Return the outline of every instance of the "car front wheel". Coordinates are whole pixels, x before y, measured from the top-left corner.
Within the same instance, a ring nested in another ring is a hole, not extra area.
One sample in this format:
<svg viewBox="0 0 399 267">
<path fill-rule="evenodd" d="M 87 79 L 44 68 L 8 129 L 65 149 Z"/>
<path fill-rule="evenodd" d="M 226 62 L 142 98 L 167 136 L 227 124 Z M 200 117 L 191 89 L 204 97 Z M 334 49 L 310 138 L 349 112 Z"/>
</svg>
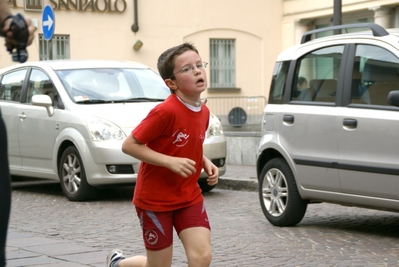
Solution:
<svg viewBox="0 0 399 267">
<path fill-rule="evenodd" d="M 91 186 L 87 183 L 85 171 L 80 155 L 78 151 L 74 146 L 69 146 L 63 153 L 59 165 L 58 171 L 62 189 L 66 197 L 71 201 L 81 201 L 90 199 L 94 197 L 96 193 L 96 188 Z"/>
<path fill-rule="evenodd" d="M 262 210 L 265 216 L 270 223 L 276 226 L 293 226 L 299 223 L 304 217 L 307 207 L 307 201 L 302 199 L 300 195 L 292 172 L 289 166 L 285 160 L 281 158 L 276 158 L 271 160 L 264 166 L 259 179 L 259 197 Z"/>
</svg>

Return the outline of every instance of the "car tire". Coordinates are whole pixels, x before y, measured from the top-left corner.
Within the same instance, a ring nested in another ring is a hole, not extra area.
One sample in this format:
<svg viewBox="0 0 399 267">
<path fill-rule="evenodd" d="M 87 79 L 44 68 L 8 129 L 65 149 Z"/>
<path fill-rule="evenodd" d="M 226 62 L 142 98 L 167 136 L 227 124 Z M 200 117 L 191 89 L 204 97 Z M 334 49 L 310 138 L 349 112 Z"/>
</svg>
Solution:
<svg viewBox="0 0 399 267">
<path fill-rule="evenodd" d="M 287 162 L 282 158 L 274 158 L 265 165 L 261 173 L 259 180 L 259 197 L 262 210 L 267 220 L 272 224 L 276 226 L 293 226 L 299 223 L 303 218 L 306 212 L 308 202 L 302 199 L 298 191 L 297 185 L 293 174 Z"/>
<path fill-rule="evenodd" d="M 88 200 L 94 198 L 97 192 L 97 189 L 88 184 L 86 177 L 84 165 L 82 160 L 78 151 L 75 146 L 71 146 L 66 148 L 61 157 L 59 164 L 58 172 L 62 190 L 65 196 L 71 201 L 81 201 Z"/>
<path fill-rule="evenodd" d="M 199 182 L 199 185 L 203 193 L 206 192 L 208 192 L 212 190 L 217 186 L 215 185 L 211 186 L 207 184 L 206 180 L 205 182 Z"/>
</svg>

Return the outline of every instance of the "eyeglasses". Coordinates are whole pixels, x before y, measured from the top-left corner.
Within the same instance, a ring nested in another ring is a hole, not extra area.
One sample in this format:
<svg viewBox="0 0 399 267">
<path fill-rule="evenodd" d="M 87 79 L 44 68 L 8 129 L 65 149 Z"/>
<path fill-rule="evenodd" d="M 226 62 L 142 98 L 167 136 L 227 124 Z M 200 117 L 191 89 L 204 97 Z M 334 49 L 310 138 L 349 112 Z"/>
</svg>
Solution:
<svg viewBox="0 0 399 267">
<path fill-rule="evenodd" d="M 207 62 L 199 62 L 194 66 L 187 66 L 183 67 L 180 71 L 178 71 L 171 76 L 171 78 L 175 76 L 176 74 L 181 73 L 185 74 L 186 73 L 193 72 L 195 69 L 196 67 L 198 70 L 202 70 L 206 68 L 208 64 Z"/>
</svg>

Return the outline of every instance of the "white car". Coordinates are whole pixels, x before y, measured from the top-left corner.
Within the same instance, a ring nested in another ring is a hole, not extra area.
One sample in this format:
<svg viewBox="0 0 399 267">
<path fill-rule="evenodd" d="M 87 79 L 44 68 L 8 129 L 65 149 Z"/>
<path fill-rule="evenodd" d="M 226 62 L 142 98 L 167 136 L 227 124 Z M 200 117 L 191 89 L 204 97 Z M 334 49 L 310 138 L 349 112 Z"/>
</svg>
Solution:
<svg viewBox="0 0 399 267">
<path fill-rule="evenodd" d="M 141 121 L 153 107 L 162 102 L 170 93 L 164 82 L 156 72 L 141 63 L 92 60 L 59 60 L 51 61 L 29 62 L 12 66 L 0 70 L 0 106 L 7 129 L 8 139 L 8 150 L 11 175 L 59 180 L 63 191 L 67 198 L 72 201 L 80 201 L 94 198 L 98 186 L 135 184 L 140 162 L 121 151 L 122 142 Z M 221 175 L 225 174 L 226 143 L 221 124 L 215 116 L 211 115 L 209 128 L 204 144 L 204 154 L 218 167 Z M 206 184 L 206 175 L 203 171 L 198 182 L 204 191 L 210 191 L 213 187 Z"/>
</svg>

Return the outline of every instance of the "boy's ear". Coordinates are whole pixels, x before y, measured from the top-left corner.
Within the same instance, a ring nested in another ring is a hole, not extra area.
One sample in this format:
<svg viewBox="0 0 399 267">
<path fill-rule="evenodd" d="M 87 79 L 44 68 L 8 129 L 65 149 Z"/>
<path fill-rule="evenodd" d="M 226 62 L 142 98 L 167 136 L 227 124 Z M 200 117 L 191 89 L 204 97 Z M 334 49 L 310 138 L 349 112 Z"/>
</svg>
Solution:
<svg viewBox="0 0 399 267">
<path fill-rule="evenodd" d="M 174 91 L 178 89 L 178 88 L 175 82 L 171 79 L 166 79 L 165 82 L 168 87 L 172 90 Z"/>
</svg>

